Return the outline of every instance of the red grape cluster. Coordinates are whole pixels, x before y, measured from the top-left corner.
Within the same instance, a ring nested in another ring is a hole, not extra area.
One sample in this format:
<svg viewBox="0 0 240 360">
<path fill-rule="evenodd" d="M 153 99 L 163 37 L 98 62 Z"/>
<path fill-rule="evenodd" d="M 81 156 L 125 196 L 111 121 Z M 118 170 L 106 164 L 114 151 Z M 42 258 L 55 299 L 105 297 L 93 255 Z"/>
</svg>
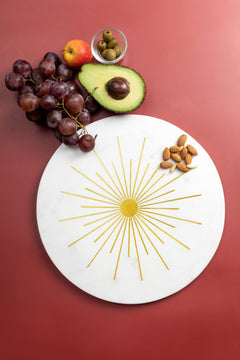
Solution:
<svg viewBox="0 0 240 360">
<path fill-rule="evenodd" d="M 40 62 L 38 68 L 32 69 L 30 63 L 24 60 L 19 60 L 15 61 L 12 68 L 12 72 L 6 75 L 5 80 L 6 87 L 12 91 L 18 91 L 17 101 L 22 110 L 26 113 L 27 119 L 31 121 L 45 124 L 54 131 L 56 138 L 67 145 L 78 145 L 81 150 L 87 152 L 92 150 L 95 145 L 95 137 L 88 134 L 85 126 L 89 124 L 91 120 L 91 114 L 98 110 L 100 106 L 90 94 L 84 97 L 74 79 L 74 71 L 67 65 L 61 62 L 57 54 L 48 51 Z"/>
</svg>

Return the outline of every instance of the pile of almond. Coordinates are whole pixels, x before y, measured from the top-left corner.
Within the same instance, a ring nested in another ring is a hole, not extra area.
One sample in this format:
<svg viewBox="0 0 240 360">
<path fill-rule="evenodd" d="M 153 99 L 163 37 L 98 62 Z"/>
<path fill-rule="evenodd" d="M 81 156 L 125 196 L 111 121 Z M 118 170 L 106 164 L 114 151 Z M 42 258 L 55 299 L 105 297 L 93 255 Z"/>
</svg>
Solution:
<svg viewBox="0 0 240 360">
<path fill-rule="evenodd" d="M 176 168 L 182 172 L 186 172 L 197 167 L 197 165 L 196 164 L 192 164 L 192 157 L 198 155 L 197 150 L 191 145 L 187 145 L 187 136 L 188 135 L 184 134 L 179 137 L 177 141 L 177 145 L 174 145 L 170 147 L 171 148 L 166 147 L 163 152 L 163 160 L 160 164 L 160 168 L 165 169 L 171 168 L 170 169 L 170 173 L 172 173 Z"/>
</svg>

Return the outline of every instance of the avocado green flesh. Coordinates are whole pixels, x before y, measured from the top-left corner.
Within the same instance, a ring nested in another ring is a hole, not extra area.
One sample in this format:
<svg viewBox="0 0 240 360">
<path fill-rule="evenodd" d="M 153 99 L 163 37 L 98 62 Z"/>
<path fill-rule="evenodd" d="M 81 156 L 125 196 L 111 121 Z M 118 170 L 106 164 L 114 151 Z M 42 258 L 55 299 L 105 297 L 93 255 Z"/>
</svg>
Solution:
<svg viewBox="0 0 240 360">
<path fill-rule="evenodd" d="M 89 63 L 82 66 L 81 70 L 78 75 L 79 81 L 90 94 L 104 107 L 109 110 L 116 112 L 129 112 L 134 110 L 140 106 L 144 99 L 145 95 L 146 87 L 144 82 L 141 76 L 136 72 L 132 69 L 127 67 L 116 65 L 107 65 L 93 64 Z M 130 86 L 130 91 L 128 95 L 123 99 L 117 100 L 111 97 L 107 92 L 105 87 L 106 83 L 114 77 L 123 77 L 129 82 Z"/>
</svg>

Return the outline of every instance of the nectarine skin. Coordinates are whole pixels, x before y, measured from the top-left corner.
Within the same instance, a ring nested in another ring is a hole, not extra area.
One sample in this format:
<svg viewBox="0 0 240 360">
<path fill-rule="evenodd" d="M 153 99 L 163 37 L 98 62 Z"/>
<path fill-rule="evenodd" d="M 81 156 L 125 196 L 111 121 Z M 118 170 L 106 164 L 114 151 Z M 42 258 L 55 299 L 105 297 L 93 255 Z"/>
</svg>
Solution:
<svg viewBox="0 0 240 360">
<path fill-rule="evenodd" d="M 93 57 L 92 55 L 91 48 L 88 43 L 82 40 L 76 39 L 72 40 L 70 40 L 65 46 L 63 50 L 63 57 L 67 65 L 74 69 L 78 69 L 83 64 L 91 62 Z"/>
</svg>

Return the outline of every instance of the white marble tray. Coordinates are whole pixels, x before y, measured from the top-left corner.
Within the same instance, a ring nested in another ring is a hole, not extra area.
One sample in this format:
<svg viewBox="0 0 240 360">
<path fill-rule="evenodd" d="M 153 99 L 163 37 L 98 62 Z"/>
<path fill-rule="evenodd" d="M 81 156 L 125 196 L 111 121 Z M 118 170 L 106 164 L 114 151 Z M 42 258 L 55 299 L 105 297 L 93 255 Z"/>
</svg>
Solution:
<svg viewBox="0 0 240 360">
<path fill-rule="evenodd" d="M 195 279 L 207 265 L 213 256 L 220 241 L 224 224 L 225 208 L 223 191 L 220 179 L 214 164 L 204 149 L 188 134 L 188 143 L 196 147 L 199 155 L 194 158 L 194 162 L 198 164 L 198 168 L 183 174 L 177 170 L 170 174 L 168 170 L 157 169 L 162 158 L 162 152 L 164 148 L 175 144 L 179 136 L 186 132 L 169 123 L 152 117 L 137 115 L 123 115 L 110 117 L 89 125 L 87 130 L 93 135 L 98 134 L 95 151 L 83 154 L 79 149 L 61 145 L 52 157 L 47 165 L 40 182 L 37 199 L 37 219 L 41 238 L 44 246 L 52 261 L 63 275 L 79 288 L 92 295 L 108 301 L 127 304 L 145 303 L 160 299 L 179 291 Z"/>
</svg>

